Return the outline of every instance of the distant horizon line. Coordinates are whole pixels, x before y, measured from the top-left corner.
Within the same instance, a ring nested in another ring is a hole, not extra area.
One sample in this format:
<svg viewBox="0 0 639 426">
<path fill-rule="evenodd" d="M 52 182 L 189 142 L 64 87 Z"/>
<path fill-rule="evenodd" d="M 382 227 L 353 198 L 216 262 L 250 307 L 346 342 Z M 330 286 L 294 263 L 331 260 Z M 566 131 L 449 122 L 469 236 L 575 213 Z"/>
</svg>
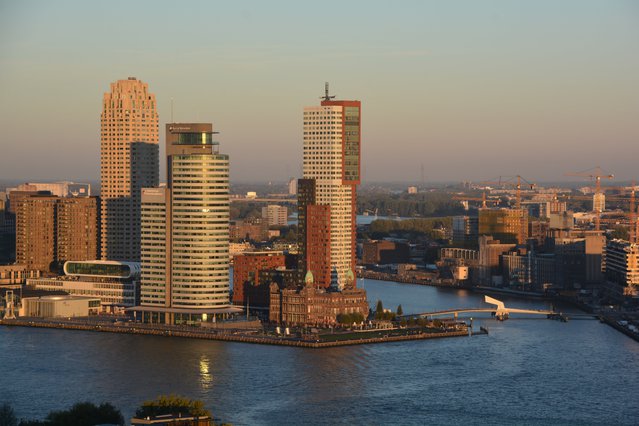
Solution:
<svg viewBox="0 0 639 426">
<path fill-rule="evenodd" d="M 362 185 L 389 184 L 402 184 L 419 187 L 433 185 L 469 183 L 474 184 L 482 184 L 483 180 L 461 179 L 455 179 L 453 180 L 430 180 L 423 182 L 417 182 L 413 180 L 378 180 L 362 181 Z M 47 183 L 69 182 L 78 183 L 100 184 L 100 179 L 87 179 L 57 178 L 38 179 L 4 178 L 0 177 L 0 184 Z M 248 180 L 235 180 L 231 179 L 230 184 L 257 184 L 261 185 L 276 184 L 288 184 L 289 179 L 284 180 L 280 179 Z M 577 184 L 581 183 L 586 184 L 595 181 L 591 179 L 575 180 L 567 180 L 560 179 L 556 180 L 535 180 L 535 184 L 545 184 L 568 183 Z M 617 180 L 613 182 L 601 182 L 601 187 L 610 186 L 618 186 L 622 183 L 632 184 L 633 180 Z M 301 179 L 298 177 L 290 177 L 293 179 Z M 161 180 L 160 184 L 167 183 Z"/>
</svg>

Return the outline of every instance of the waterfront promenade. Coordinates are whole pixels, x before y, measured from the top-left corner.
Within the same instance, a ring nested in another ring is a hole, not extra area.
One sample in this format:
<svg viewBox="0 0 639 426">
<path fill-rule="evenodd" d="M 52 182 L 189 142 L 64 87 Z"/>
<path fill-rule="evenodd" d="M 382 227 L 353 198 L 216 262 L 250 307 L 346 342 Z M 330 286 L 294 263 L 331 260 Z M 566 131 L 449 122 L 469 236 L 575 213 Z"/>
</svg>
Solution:
<svg viewBox="0 0 639 426">
<path fill-rule="evenodd" d="M 428 332 L 418 329 L 385 329 L 346 333 L 333 333 L 329 335 L 311 335 L 299 337 L 291 336 L 278 336 L 255 332 L 251 333 L 244 330 L 219 330 L 188 326 L 178 326 L 151 324 L 112 322 L 94 322 L 78 320 L 67 320 L 27 318 L 0 320 L 0 325 L 11 327 L 24 327 L 47 328 L 68 330 L 131 334 L 213 340 L 268 345 L 289 346 L 312 349 L 357 345 L 454 337 L 469 336 L 469 332 L 465 327 L 432 332 Z M 484 328 L 481 332 L 472 334 L 488 334 Z M 324 337 L 330 335 L 330 340 Z"/>
</svg>

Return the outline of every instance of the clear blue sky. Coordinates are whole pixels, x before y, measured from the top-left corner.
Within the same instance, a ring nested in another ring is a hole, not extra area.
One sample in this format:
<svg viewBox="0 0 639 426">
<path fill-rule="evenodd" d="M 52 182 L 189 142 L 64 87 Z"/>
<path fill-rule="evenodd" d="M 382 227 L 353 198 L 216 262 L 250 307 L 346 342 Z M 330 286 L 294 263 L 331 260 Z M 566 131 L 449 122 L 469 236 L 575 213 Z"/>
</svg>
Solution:
<svg viewBox="0 0 639 426">
<path fill-rule="evenodd" d="M 419 181 L 422 163 L 427 181 L 482 179 L 517 174 L 536 181 L 564 179 L 563 173 L 600 165 L 621 179 L 639 178 L 639 2 L 607 0 L 525 1 L 380 1 L 264 2 L 59 1 L 0 1 L 0 177 L 29 180 L 99 179 L 99 120 L 102 96 L 114 80 L 134 76 L 146 82 L 158 99 L 162 146 L 164 123 L 170 120 L 170 101 L 173 97 L 175 121 L 211 121 L 220 132 L 221 150 L 231 156 L 232 181 L 281 180 L 300 174 L 302 107 L 318 103 L 326 80 L 339 98 L 363 101 L 363 180 Z"/>
</svg>

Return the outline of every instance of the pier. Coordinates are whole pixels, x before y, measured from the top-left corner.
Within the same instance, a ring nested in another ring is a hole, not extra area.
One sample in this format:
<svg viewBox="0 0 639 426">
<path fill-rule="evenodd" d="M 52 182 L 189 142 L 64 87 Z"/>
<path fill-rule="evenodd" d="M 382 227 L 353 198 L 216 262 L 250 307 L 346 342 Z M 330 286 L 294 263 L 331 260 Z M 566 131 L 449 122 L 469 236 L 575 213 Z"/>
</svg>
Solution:
<svg viewBox="0 0 639 426">
<path fill-rule="evenodd" d="M 275 336 L 258 333 L 250 334 L 240 330 L 220 332 L 213 330 L 195 327 L 132 323 L 112 323 L 104 322 L 96 323 L 78 320 L 71 321 L 50 319 L 45 320 L 33 318 L 21 318 L 0 320 L 0 325 L 9 326 L 27 327 L 114 333 L 189 338 L 269 345 L 289 346 L 314 349 L 356 345 L 455 337 L 464 337 L 469 336 L 468 330 L 464 329 L 445 330 L 433 332 L 426 332 L 416 329 L 407 330 L 403 329 L 370 330 L 370 332 L 349 333 L 347 338 L 339 339 L 339 333 L 331 334 L 335 339 L 322 341 L 321 336 L 298 337 L 290 336 Z M 380 335 L 372 337 L 368 337 L 375 332 Z"/>
</svg>

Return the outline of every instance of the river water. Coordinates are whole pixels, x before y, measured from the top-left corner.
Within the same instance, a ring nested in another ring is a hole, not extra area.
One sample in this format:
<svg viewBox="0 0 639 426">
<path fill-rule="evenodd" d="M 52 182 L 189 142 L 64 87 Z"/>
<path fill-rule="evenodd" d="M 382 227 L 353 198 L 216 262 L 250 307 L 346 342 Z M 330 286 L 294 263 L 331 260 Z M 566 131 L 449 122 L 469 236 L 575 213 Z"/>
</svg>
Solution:
<svg viewBox="0 0 639 426">
<path fill-rule="evenodd" d="M 271 424 L 550 424 L 639 424 L 639 344 L 599 321 L 573 319 L 566 323 L 544 319 L 512 319 L 501 323 L 486 317 L 474 320 L 474 326 L 485 325 L 490 335 L 314 350 L 198 340 L 71 331 L 0 327 L 0 403 L 9 402 L 21 418 L 43 418 L 50 410 L 65 408 L 78 401 L 111 402 L 129 418 L 141 402 L 161 394 L 176 393 L 203 400 L 216 417 L 236 425 Z M 482 296 L 465 291 L 365 280 L 361 280 L 373 305 L 379 297 L 394 310 L 400 302 L 405 313 L 482 306 Z M 548 307 L 546 302 L 502 298 L 507 305 L 539 309 Z"/>
</svg>

